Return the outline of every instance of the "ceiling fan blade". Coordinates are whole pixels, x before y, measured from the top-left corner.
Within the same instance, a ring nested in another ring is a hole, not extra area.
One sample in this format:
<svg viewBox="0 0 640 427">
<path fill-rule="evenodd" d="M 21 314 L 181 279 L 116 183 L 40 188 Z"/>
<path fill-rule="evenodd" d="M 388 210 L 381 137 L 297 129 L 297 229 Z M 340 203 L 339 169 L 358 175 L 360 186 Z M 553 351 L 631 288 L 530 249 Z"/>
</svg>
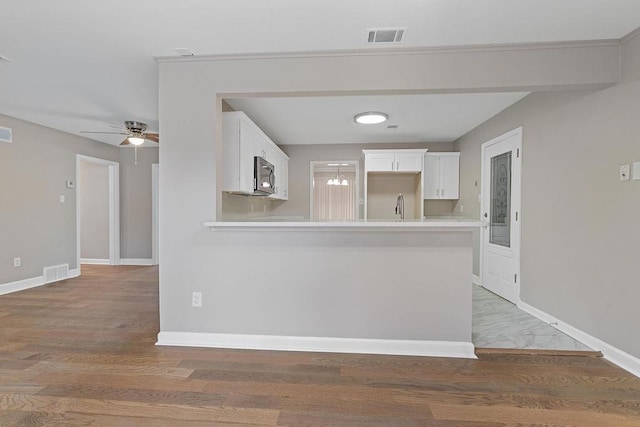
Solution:
<svg viewBox="0 0 640 427">
<path fill-rule="evenodd" d="M 110 125 L 108 126 L 114 129 L 117 129 L 125 132 L 129 131 L 125 128 L 120 127 L 112 125 Z"/>
<path fill-rule="evenodd" d="M 127 138 L 119 144 L 121 146 L 132 145 L 129 141 L 129 139 Z"/>
<path fill-rule="evenodd" d="M 147 139 L 156 143 L 159 143 L 159 134 L 157 133 L 145 133 L 144 136 Z"/>
<path fill-rule="evenodd" d="M 103 132 L 85 131 L 81 131 L 78 133 L 91 134 L 109 134 L 124 135 L 128 135 L 131 133 L 125 132 Z"/>
</svg>

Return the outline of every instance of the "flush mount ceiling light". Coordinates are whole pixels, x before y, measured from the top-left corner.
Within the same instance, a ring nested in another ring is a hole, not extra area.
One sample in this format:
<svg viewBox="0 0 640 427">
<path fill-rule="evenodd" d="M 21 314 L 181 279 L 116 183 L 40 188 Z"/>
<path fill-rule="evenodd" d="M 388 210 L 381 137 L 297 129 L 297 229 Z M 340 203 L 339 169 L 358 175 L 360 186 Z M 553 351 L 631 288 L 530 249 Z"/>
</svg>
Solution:
<svg viewBox="0 0 640 427">
<path fill-rule="evenodd" d="M 377 124 L 385 122 L 388 118 L 387 114 L 380 112 L 371 111 L 369 112 L 365 112 L 357 114 L 353 117 L 355 122 L 361 124 Z"/>
</svg>

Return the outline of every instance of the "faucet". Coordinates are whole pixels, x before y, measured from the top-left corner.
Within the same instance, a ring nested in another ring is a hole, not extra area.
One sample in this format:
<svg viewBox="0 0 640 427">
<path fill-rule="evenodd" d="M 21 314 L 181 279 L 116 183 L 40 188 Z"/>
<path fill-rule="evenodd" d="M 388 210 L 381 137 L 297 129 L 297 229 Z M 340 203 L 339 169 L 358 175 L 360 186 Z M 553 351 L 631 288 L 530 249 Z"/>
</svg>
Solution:
<svg viewBox="0 0 640 427">
<path fill-rule="evenodd" d="M 404 220 L 404 198 L 402 194 L 403 193 L 399 193 L 397 197 L 397 201 L 395 209 L 395 213 L 400 215 L 401 216 L 401 220 Z"/>
</svg>

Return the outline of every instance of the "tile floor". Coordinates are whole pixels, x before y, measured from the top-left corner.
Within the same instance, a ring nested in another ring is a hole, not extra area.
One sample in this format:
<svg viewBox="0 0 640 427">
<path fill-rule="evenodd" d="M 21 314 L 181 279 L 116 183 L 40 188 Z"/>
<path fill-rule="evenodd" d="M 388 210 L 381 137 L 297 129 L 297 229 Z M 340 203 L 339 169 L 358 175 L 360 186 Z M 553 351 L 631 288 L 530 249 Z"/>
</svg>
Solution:
<svg viewBox="0 0 640 427">
<path fill-rule="evenodd" d="M 473 319 L 472 340 L 475 346 L 479 348 L 543 349 L 550 350 L 584 350 L 588 351 L 593 350 L 535 317 L 521 310 L 511 303 L 499 297 L 486 289 L 473 284 Z"/>
</svg>

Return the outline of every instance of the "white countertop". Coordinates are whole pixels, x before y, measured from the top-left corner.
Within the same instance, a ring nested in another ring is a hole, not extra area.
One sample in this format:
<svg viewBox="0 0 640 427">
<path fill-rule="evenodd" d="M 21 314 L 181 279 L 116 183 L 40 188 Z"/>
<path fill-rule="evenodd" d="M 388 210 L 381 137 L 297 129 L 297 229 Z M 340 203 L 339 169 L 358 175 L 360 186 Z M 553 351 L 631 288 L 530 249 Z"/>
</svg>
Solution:
<svg viewBox="0 0 640 427">
<path fill-rule="evenodd" d="M 440 219 L 431 218 L 422 220 L 377 220 L 342 222 L 292 221 L 287 219 L 279 220 L 270 219 L 266 220 L 224 221 L 203 221 L 202 225 L 213 230 L 250 229 L 289 229 L 325 231 L 333 229 L 337 230 L 406 231 L 436 231 L 472 229 L 484 226 L 483 222 L 466 218 L 456 218 L 449 217 Z"/>
</svg>

